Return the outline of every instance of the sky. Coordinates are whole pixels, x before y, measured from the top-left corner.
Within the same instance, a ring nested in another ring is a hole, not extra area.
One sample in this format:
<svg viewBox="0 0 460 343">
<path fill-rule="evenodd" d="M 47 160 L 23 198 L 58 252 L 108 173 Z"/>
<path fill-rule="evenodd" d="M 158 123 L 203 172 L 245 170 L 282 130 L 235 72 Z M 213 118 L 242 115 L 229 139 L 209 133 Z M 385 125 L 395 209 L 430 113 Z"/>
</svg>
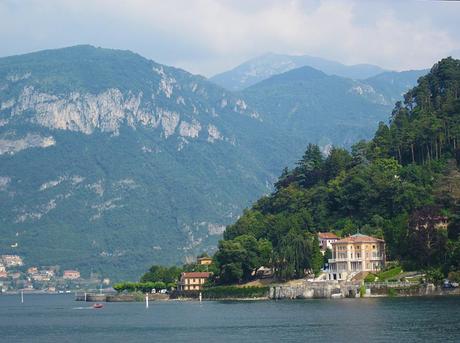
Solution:
<svg viewBox="0 0 460 343">
<path fill-rule="evenodd" d="M 460 1 L 424 1 L 396 0 L 392 1 L 314 0 L 130 0 L 0 0 L 0 56 L 5 56 L 81 44 L 90 44 L 106 48 L 129 49 L 157 62 L 182 68 L 191 72 L 209 76 L 228 70 L 249 59 L 268 52 L 298 55 L 304 54 L 331 59 L 347 64 L 365 63 L 376 64 L 386 69 L 399 70 L 428 68 L 440 58 L 450 55 L 460 57 Z"/>
</svg>

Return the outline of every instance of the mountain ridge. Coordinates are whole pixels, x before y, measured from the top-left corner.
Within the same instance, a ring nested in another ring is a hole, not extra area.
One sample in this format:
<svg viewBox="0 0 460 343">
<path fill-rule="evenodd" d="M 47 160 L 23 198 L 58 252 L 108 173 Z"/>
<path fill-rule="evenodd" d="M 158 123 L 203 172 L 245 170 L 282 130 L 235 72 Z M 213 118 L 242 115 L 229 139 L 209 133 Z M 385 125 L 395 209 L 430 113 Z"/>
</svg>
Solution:
<svg viewBox="0 0 460 343">
<path fill-rule="evenodd" d="M 132 53 L 85 46 L 55 51 L 56 55 L 50 60 L 53 51 L 28 55 L 26 60 L 11 66 L 11 59 L 0 60 L 0 173 L 2 185 L 0 210 L 2 214 L 0 248 L 4 251 L 22 254 L 28 263 L 59 264 L 68 268 L 79 268 L 86 274 L 91 267 L 112 276 L 117 275 L 116 266 L 123 265 L 125 270 L 117 276 L 134 276 L 151 262 L 174 263 L 214 246 L 225 224 L 240 212 L 253 196 L 266 191 L 276 165 L 253 152 L 250 132 L 260 136 L 265 132 L 257 113 L 249 108 L 242 99 L 214 85 L 205 79 L 174 68 L 160 65 Z M 267 150 L 266 143 L 258 141 L 257 146 Z M 62 58 L 62 54 L 70 54 L 72 58 Z M 235 189 L 232 184 L 246 185 Z M 98 73 L 83 72 L 95 69 Z"/>
<path fill-rule="evenodd" d="M 164 66 L 128 51 L 82 46 L 29 54 L 17 60 L 13 56 L 0 61 L 0 250 L 24 256 L 26 263 L 45 265 L 59 264 L 65 268 L 78 268 L 86 275 L 92 270 L 113 278 L 135 277 L 153 263 L 176 264 L 204 251 L 213 252 L 226 225 L 234 221 L 249 204 L 259 196 L 269 192 L 283 166 L 292 164 L 298 151 L 304 148 L 307 141 L 322 141 L 324 145 L 347 145 L 347 141 L 368 136 L 387 112 L 378 109 L 383 106 L 352 89 L 355 81 L 325 74 L 305 67 L 301 82 L 287 82 L 280 97 L 298 96 L 304 103 L 316 108 L 316 117 L 308 122 L 306 112 L 298 111 L 296 116 L 283 115 L 282 109 L 274 114 L 264 108 L 275 99 L 264 94 L 256 101 L 244 92 L 230 92 L 201 77 L 173 67 Z M 344 113 L 334 112 L 340 120 L 321 123 L 321 118 L 332 118 L 324 109 L 337 88 L 350 107 L 356 100 L 365 109 L 354 119 Z M 320 93 L 292 86 L 313 85 L 307 73 L 326 79 Z M 342 131 L 344 123 L 349 126 L 346 135 L 338 136 L 332 133 Z M 288 73 L 278 78 L 290 78 Z"/>
<path fill-rule="evenodd" d="M 230 90 L 237 91 L 242 90 L 274 75 L 283 73 L 293 69 L 305 66 L 309 66 L 330 75 L 335 75 L 355 79 L 364 79 L 376 75 L 385 71 L 385 70 L 377 66 L 368 64 L 360 64 L 348 66 L 334 61 L 312 56 L 304 55 L 297 56 L 293 55 L 285 55 L 272 53 L 268 53 L 249 60 L 228 71 L 220 73 L 210 78 L 210 80 Z"/>
</svg>

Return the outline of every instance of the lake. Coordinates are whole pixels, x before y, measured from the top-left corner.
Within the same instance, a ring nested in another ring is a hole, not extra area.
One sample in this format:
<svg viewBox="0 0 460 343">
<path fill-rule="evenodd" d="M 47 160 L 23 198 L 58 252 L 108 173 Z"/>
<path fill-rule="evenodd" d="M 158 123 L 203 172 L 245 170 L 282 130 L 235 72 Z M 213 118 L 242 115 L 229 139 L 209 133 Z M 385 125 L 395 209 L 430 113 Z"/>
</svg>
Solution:
<svg viewBox="0 0 460 343">
<path fill-rule="evenodd" d="M 460 297 L 414 298 L 382 298 L 360 299 L 233 302 L 203 302 L 187 301 L 151 302 L 148 310 L 143 303 L 107 303 L 103 309 L 92 309 L 90 303 L 76 302 L 73 295 L 25 295 L 24 304 L 20 304 L 20 296 L 0 296 L 0 342 L 210 342 L 352 342 L 416 342 L 425 341 L 460 342 Z"/>
</svg>

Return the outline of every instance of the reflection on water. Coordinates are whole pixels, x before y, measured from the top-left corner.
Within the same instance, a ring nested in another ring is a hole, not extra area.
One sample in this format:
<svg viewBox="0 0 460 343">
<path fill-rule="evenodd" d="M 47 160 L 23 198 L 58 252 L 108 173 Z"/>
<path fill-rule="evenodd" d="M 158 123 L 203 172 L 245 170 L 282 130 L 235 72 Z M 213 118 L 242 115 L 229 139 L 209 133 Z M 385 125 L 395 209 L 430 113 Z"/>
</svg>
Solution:
<svg viewBox="0 0 460 343">
<path fill-rule="evenodd" d="M 94 309 L 85 303 L 75 302 L 71 295 L 26 295 L 22 305 L 18 296 L 0 296 L 0 342 L 127 342 L 237 342 L 306 342 L 353 342 L 412 342 L 427 341 L 460 342 L 460 297 L 424 298 L 385 298 L 363 299 L 247 302 L 151 302 L 149 310 L 141 303 L 106 303 L 103 309 Z"/>
</svg>

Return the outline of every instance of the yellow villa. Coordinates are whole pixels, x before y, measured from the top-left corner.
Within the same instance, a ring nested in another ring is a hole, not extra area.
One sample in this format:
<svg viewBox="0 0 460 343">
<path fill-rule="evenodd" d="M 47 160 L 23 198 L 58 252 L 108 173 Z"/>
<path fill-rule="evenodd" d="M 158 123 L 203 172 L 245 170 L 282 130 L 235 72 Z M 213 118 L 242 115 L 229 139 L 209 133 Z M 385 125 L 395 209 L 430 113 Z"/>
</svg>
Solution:
<svg viewBox="0 0 460 343">
<path fill-rule="evenodd" d="M 211 265 L 212 263 L 212 258 L 210 257 L 204 256 L 206 257 L 203 257 L 197 258 L 197 264 L 200 265 Z"/>
<path fill-rule="evenodd" d="M 328 280 L 349 280 L 361 272 L 375 272 L 381 270 L 385 264 L 385 244 L 384 240 L 361 234 L 356 234 L 332 243 L 332 257 L 329 261 L 329 265 Z"/>
<path fill-rule="evenodd" d="M 208 272 L 182 272 L 178 285 L 178 289 L 181 291 L 198 291 L 202 290 L 204 284 L 212 274 Z"/>
</svg>

